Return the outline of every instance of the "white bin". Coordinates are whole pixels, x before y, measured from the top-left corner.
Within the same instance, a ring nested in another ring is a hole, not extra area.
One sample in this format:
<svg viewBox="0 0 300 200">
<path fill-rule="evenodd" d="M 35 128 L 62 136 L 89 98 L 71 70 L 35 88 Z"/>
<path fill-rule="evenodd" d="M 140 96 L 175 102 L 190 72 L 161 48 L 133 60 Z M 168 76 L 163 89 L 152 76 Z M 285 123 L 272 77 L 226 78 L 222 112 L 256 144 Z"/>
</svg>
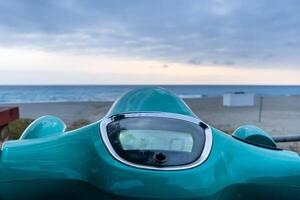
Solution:
<svg viewBox="0 0 300 200">
<path fill-rule="evenodd" d="M 227 93 L 223 95 L 223 106 L 231 107 L 240 106 L 254 106 L 254 94 L 252 93 L 236 92 L 234 93 Z"/>
</svg>

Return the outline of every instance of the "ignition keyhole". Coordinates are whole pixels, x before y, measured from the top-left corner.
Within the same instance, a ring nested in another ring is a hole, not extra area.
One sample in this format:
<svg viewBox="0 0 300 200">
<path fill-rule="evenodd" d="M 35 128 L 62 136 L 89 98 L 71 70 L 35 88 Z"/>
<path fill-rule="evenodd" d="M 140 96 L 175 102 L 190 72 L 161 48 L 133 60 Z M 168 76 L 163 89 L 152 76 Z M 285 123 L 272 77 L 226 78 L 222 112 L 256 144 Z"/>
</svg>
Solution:
<svg viewBox="0 0 300 200">
<path fill-rule="evenodd" d="M 162 153 L 163 152 L 159 152 L 154 154 L 154 159 L 156 163 L 161 164 L 165 163 L 167 160 L 167 158 L 166 154 Z"/>
</svg>

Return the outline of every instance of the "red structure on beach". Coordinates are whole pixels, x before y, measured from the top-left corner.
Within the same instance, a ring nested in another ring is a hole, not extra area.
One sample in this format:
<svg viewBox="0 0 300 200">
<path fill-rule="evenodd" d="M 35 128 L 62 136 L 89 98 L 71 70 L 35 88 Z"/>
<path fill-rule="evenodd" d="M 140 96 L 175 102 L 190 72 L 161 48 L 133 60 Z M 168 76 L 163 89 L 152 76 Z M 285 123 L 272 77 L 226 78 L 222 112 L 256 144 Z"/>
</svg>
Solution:
<svg viewBox="0 0 300 200">
<path fill-rule="evenodd" d="M 19 108 L 17 107 L 0 107 L 0 141 L 0 148 L 2 145 L 3 141 L 4 141 L 8 138 L 8 134 L 10 134 L 6 131 L 1 130 L 3 129 L 11 122 L 19 118 Z"/>
<path fill-rule="evenodd" d="M 15 120 L 19 118 L 19 111 L 18 107 L 0 107 L 0 128 L 7 125 L 10 122 Z"/>
</svg>

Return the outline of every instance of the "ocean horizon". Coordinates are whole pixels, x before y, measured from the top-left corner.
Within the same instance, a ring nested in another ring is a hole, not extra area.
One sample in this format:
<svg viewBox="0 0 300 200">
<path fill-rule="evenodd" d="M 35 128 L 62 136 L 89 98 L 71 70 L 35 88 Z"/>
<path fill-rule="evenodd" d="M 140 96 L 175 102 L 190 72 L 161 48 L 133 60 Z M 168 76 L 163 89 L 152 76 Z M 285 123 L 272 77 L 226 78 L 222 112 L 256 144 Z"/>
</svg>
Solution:
<svg viewBox="0 0 300 200">
<path fill-rule="evenodd" d="M 226 93 L 240 92 L 253 93 L 258 96 L 289 96 L 300 95 L 300 85 L 5 85 L 0 86 L 0 104 L 15 103 L 31 103 L 54 102 L 67 102 L 112 101 L 116 100 L 118 97 L 132 89 L 144 87 L 163 87 L 173 92 L 183 98 L 193 98 L 212 97 L 221 96 Z"/>
</svg>

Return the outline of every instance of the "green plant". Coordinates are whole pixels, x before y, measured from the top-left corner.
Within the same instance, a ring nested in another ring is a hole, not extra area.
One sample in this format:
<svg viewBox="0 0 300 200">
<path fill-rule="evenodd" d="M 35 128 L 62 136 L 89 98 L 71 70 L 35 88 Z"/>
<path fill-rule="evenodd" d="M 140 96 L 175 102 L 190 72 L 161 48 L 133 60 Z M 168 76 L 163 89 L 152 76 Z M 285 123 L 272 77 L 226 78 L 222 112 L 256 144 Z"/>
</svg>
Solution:
<svg viewBox="0 0 300 200">
<path fill-rule="evenodd" d="M 68 131 L 77 129 L 87 125 L 91 123 L 91 122 L 87 120 L 81 119 L 82 120 L 78 120 L 71 123 L 67 128 Z"/>
<path fill-rule="evenodd" d="M 33 120 L 34 119 L 24 118 L 22 119 L 18 119 L 14 121 L 9 123 L 8 125 L 9 139 L 11 140 L 15 140 L 19 138 L 23 132 L 30 124 Z"/>
</svg>

